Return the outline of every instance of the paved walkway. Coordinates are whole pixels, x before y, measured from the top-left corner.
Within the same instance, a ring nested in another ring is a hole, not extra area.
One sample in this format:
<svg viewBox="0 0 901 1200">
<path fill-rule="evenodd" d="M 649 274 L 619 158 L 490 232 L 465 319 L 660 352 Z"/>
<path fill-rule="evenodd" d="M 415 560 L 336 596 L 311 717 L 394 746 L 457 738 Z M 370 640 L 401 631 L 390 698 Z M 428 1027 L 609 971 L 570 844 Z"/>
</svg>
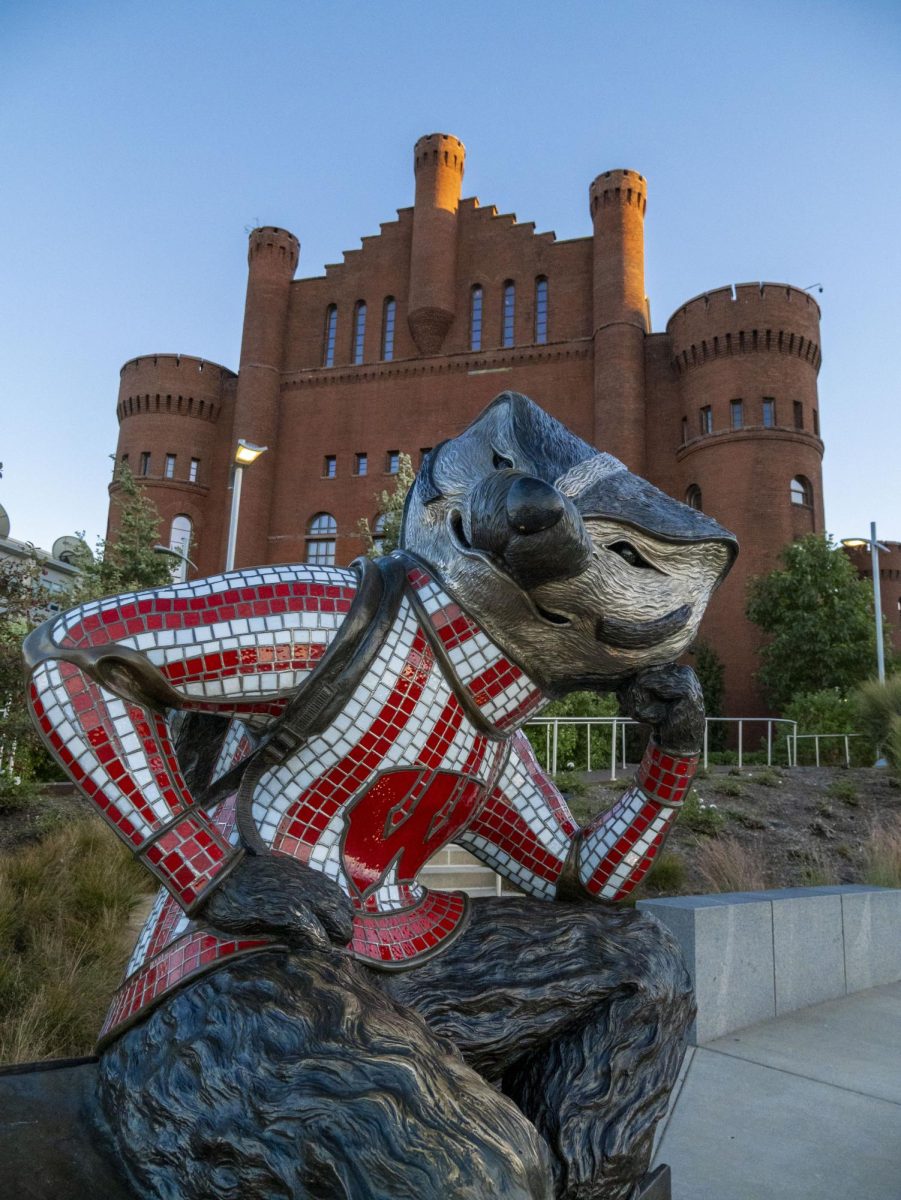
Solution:
<svg viewBox="0 0 901 1200">
<path fill-rule="evenodd" d="M 901 982 L 820 1004 L 729 1035 L 688 1052 L 655 1160 L 670 1163 L 673 1176 L 673 1200 L 901 1200 Z"/>
</svg>

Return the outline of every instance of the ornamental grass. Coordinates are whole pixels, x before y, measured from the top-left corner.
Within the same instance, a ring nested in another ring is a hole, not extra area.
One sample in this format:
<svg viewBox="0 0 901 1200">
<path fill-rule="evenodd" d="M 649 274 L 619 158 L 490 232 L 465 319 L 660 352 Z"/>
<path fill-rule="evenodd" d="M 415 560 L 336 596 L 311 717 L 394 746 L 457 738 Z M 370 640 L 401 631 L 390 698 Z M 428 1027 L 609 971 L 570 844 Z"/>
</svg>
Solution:
<svg viewBox="0 0 901 1200">
<path fill-rule="evenodd" d="M 113 992 L 118 985 L 135 934 L 129 919 L 142 901 L 147 902 L 150 880 L 111 831 L 96 818 L 80 817 L 50 833 L 37 843 L 21 846 L 0 855 L 0 1063 L 16 1063 L 90 1054 Z"/>
</svg>

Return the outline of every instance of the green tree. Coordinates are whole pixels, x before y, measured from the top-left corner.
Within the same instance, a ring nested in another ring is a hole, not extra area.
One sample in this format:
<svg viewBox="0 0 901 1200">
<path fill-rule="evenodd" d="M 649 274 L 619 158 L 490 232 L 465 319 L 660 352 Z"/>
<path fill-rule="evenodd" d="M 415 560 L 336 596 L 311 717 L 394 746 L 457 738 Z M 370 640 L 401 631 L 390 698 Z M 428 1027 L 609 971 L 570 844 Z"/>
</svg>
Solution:
<svg viewBox="0 0 901 1200">
<path fill-rule="evenodd" d="M 835 546 L 829 535 L 810 534 L 783 549 L 781 567 L 749 583 L 746 613 L 770 638 L 760 651 L 761 667 L 758 676 L 773 707 L 783 710 L 795 695 L 837 688 L 843 695 L 870 675 L 875 658 L 875 635 L 871 585 L 858 577 L 848 556 Z"/>
<path fill-rule="evenodd" d="M 161 519 L 158 512 L 127 464 L 118 464 L 111 503 L 118 511 L 115 537 L 98 541 L 96 553 L 92 558 L 86 546 L 81 554 L 76 554 L 76 562 L 81 574 L 69 597 L 72 604 L 126 592 L 164 586 L 172 582 L 172 558 L 153 549 L 159 544 Z"/>
<path fill-rule="evenodd" d="M 22 640 L 43 619 L 52 594 L 42 582 L 42 563 L 33 548 L 23 561 L 8 559 L 0 560 L 0 809 L 14 808 L 26 802 L 34 780 L 50 763 L 31 721 L 24 701 L 24 682 L 22 656 Z"/>
<path fill-rule="evenodd" d="M 363 542 L 366 555 L 372 558 L 387 554 L 398 547 L 405 499 L 414 479 L 414 473 L 410 456 L 402 452 L 399 456 L 398 470 L 392 491 L 383 490 L 376 497 L 379 519 L 384 518 L 382 528 L 374 532 L 367 518 L 361 518 L 358 523 L 358 530 Z M 381 538 L 381 548 L 376 548 L 375 537 Z"/>
<path fill-rule="evenodd" d="M 21 563 L 0 561 L 0 806 L 13 806 L 26 797 L 35 780 L 55 776 L 55 769 L 29 717 L 24 700 L 24 680 L 21 643 L 27 634 L 47 617 L 47 606 L 51 600 L 65 607 L 122 592 L 164 586 L 172 582 L 171 558 L 153 551 L 159 540 L 160 515 L 126 466 L 117 470 L 113 502 L 120 510 L 116 537 L 98 541 L 96 557 L 92 557 L 86 545 L 74 557 L 81 574 L 68 593 L 50 593 L 42 583 L 42 562 L 34 552 Z"/>
<path fill-rule="evenodd" d="M 699 642 L 689 651 L 694 657 L 693 667 L 696 673 L 703 692 L 706 715 L 710 717 L 724 716 L 725 689 L 724 684 L 724 666 L 717 652 L 706 643 Z M 714 721 L 708 728 L 708 747 L 712 750 L 724 749 L 726 742 L 726 724 Z"/>
</svg>

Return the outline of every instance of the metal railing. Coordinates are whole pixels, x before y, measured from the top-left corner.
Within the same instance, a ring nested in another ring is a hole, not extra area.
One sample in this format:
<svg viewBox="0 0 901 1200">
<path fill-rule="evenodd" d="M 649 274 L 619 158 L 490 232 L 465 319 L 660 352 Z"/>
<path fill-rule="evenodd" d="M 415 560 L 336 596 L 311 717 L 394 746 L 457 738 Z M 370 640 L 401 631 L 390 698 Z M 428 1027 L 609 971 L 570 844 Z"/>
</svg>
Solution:
<svg viewBox="0 0 901 1200">
<path fill-rule="evenodd" d="M 610 731 L 610 780 L 616 780 L 618 767 L 626 768 L 626 729 L 630 726 L 639 726 L 638 722 L 618 716 L 596 717 L 537 717 L 527 723 L 532 727 L 545 727 L 545 765 L 552 775 L 557 775 L 559 763 L 559 730 L 561 726 L 586 729 L 585 770 L 592 771 L 592 729 L 607 727 Z M 819 740 L 826 738 L 844 738 L 846 765 L 850 765 L 849 739 L 861 735 L 849 733 L 821 734 L 799 734 L 797 722 L 786 718 L 743 717 L 706 717 L 702 757 L 704 767 L 708 768 L 710 749 L 710 727 L 712 723 L 737 724 L 737 767 L 742 768 L 746 751 L 745 725 L 766 725 L 766 766 L 772 766 L 778 746 L 778 738 L 774 741 L 774 732 L 778 734 L 777 726 L 787 726 L 784 744 L 786 767 L 798 766 L 798 741 L 814 738 L 816 765 L 820 765 Z"/>
<path fill-rule="evenodd" d="M 626 727 L 631 726 L 638 726 L 638 722 L 622 717 L 571 717 L 537 717 L 528 722 L 527 726 L 544 727 L 546 736 L 545 755 L 545 765 L 551 775 L 556 775 L 558 770 L 559 731 L 560 725 L 586 728 L 586 741 L 587 749 L 585 770 L 590 772 L 592 768 L 591 728 L 606 726 L 610 728 L 610 780 L 616 779 L 617 759 L 617 743 L 621 744 L 621 765 L 626 767 Z"/>
<path fill-rule="evenodd" d="M 744 724 L 766 724 L 766 766 L 773 766 L 773 726 L 781 724 L 793 727 L 786 740 L 786 767 L 797 766 L 796 744 L 797 740 L 797 722 L 786 718 L 772 718 L 750 717 L 740 718 L 708 717 L 705 721 L 705 727 L 703 749 L 703 765 L 706 769 L 708 765 L 709 743 L 709 729 L 711 723 L 738 723 L 737 746 L 737 768 L 743 767 L 744 741 Z"/>
<path fill-rule="evenodd" d="M 796 730 L 793 736 L 794 748 L 794 765 L 797 766 L 797 743 L 801 740 L 813 739 L 815 751 L 815 766 L 820 767 L 820 749 L 819 744 L 821 739 L 842 739 L 844 747 L 844 758 L 846 767 L 851 767 L 850 744 L 850 739 L 864 735 L 854 733 L 798 734 Z"/>
</svg>

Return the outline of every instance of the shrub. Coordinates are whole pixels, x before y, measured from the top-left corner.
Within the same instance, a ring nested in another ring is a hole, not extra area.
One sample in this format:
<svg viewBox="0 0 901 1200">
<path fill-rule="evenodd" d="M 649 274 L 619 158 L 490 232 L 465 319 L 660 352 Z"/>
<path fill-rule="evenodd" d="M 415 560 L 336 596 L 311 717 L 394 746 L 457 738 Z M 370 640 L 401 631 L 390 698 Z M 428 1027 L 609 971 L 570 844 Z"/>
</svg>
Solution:
<svg viewBox="0 0 901 1200">
<path fill-rule="evenodd" d="M 830 795 L 849 806 L 854 807 L 859 806 L 859 801 L 856 786 L 852 780 L 848 779 L 843 779 L 839 780 L 834 780 L 829 786 L 827 790 Z"/>
<path fill-rule="evenodd" d="M 806 852 L 805 861 L 801 868 L 800 881 L 803 886 L 811 887 L 830 886 L 840 883 L 838 875 L 835 868 L 824 853 L 817 849 L 811 849 Z"/>
<path fill-rule="evenodd" d="M 723 796 L 734 797 L 742 796 L 744 790 L 742 784 L 738 779 L 727 777 L 721 777 L 711 780 L 708 786 L 716 793 Z"/>
<path fill-rule="evenodd" d="M 686 869 L 684 859 L 677 853 L 664 851 L 656 858 L 649 871 L 645 881 L 646 887 L 660 894 L 676 894 L 684 887 L 686 876 Z"/>
<path fill-rule="evenodd" d="M 554 779 L 555 783 L 559 790 L 567 796 L 578 798 L 584 796 L 588 790 L 586 784 L 579 773 L 573 770 L 558 771 Z"/>
<path fill-rule="evenodd" d="M 618 715 L 618 704 L 614 696 L 587 691 L 578 691 L 554 702 L 541 712 L 544 717 L 606 717 Z M 558 729 L 558 765 L 572 761 L 580 768 L 587 767 L 587 728 L 561 725 Z M 591 729 L 591 756 L 593 769 L 602 769 L 610 766 L 610 729 L 605 727 Z M 539 725 L 526 725 L 525 732 L 538 759 L 549 769 L 551 764 L 547 762 L 547 736 L 546 727 Z"/>
<path fill-rule="evenodd" d="M 0 1062 L 17 1062 L 90 1053 L 108 1004 L 130 949 L 126 932 L 129 915 L 152 883 L 112 832 L 94 817 L 77 819 L 37 843 L 0 858 Z"/>
<path fill-rule="evenodd" d="M 737 766 L 738 755 L 736 750 L 725 750 L 723 751 L 711 751 L 708 755 L 708 762 L 712 765 L 718 765 Z M 765 749 L 753 750 L 743 748 L 742 761 L 744 766 L 756 764 L 765 764 L 767 756 Z"/>
<path fill-rule="evenodd" d="M 733 809 L 729 809 L 726 813 L 728 819 L 732 820 L 744 827 L 750 830 L 762 830 L 767 828 L 767 822 L 764 820 L 752 814 Z"/>
<path fill-rule="evenodd" d="M 865 862 L 864 873 L 865 882 L 877 886 L 896 888 L 901 888 L 901 816 L 896 815 L 880 824 L 874 825 L 864 845 Z"/>
<path fill-rule="evenodd" d="M 755 773 L 749 777 L 749 781 L 765 787 L 774 788 L 778 788 L 782 786 L 782 780 L 780 776 L 769 767 Z"/>
<path fill-rule="evenodd" d="M 763 859 L 757 852 L 744 846 L 732 837 L 721 837 L 698 846 L 694 867 L 711 892 L 738 892 L 764 890 L 767 886 Z"/>
<path fill-rule="evenodd" d="M 785 717 L 797 722 L 799 734 L 830 734 L 853 733 L 858 729 L 854 704 L 836 688 L 796 695 L 784 711 Z M 820 762 L 824 765 L 833 765 L 845 762 L 845 748 L 843 739 L 836 737 L 820 741 Z M 872 748 L 866 739 L 857 737 L 849 742 L 852 765 L 869 765 L 872 760 Z M 798 742 L 798 757 L 800 762 L 813 763 L 816 755 L 814 742 L 805 739 Z M 787 732 L 781 736 L 782 745 L 789 736 Z"/>
<path fill-rule="evenodd" d="M 683 826 L 695 832 L 708 837 L 716 837 L 725 825 L 725 817 L 718 809 L 715 803 L 706 802 L 693 787 L 689 792 L 683 804 L 679 819 Z"/>
<path fill-rule="evenodd" d="M 873 746 L 877 746 L 885 753 L 896 772 L 901 771 L 901 675 L 888 676 L 884 684 L 872 679 L 859 687 L 852 698 L 858 726 Z"/>
</svg>

